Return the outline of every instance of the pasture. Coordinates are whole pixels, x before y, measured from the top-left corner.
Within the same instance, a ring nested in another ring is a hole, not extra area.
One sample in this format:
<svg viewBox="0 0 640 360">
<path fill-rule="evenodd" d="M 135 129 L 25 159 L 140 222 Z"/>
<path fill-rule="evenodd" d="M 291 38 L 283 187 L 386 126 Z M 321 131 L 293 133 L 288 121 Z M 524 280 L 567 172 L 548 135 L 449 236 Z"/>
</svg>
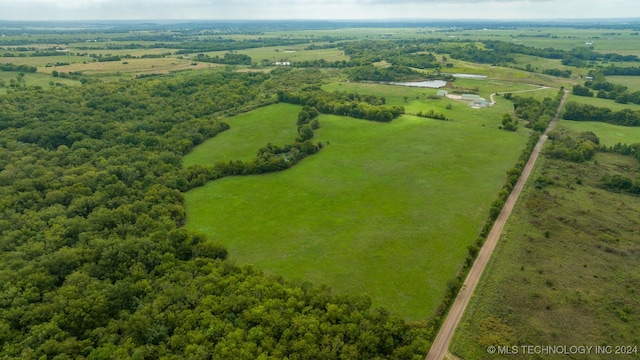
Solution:
<svg viewBox="0 0 640 360">
<path fill-rule="evenodd" d="M 24 77 L 24 83 L 27 86 L 40 86 L 46 88 L 50 87 L 52 82 L 54 85 L 59 84 L 67 85 L 71 86 L 80 84 L 80 82 L 74 80 L 57 77 L 53 77 L 48 74 L 36 72 L 37 73 L 26 73 Z M 0 81 L 3 81 L 6 87 L 4 88 L 0 87 L 0 93 L 6 93 L 7 89 L 10 89 L 10 83 L 11 79 L 16 79 L 19 73 L 17 72 L 8 72 L 0 71 Z"/>
<path fill-rule="evenodd" d="M 443 97 L 435 97 L 438 89 L 410 87 L 372 83 L 344 82 L 332 82 L 322 86 L 325 91 L 342 91 L 353 92 L 365 95 L 373 95 L 385 98 L 387 104 L 404 106 L 407 113 L 415 114 L 421 111 L 426 113 L 430 110 L 443 114 L 452 121 L 479 126 L 498 127 L 504 113 L 513 111 L 512 103 L 496 96 L 496 105 L 488 108 L 476 109 L 471 109 L 467 102 L 453 100 Z M 522 91 L 521 96 L 554 97 L 558 90 L 553 88 L 538 90 L 539 86 L 489 79 L 482 80 L 464 79 L 458 79 L 447 87 L 442 89 L 450 92 L 454 90 L 464 91 L 464 89 L 473 90 L 477 87 L 479 95 L 489 101 L 492 93 L 504 93 L 511 92 L 515 94 Z M 447 109 L 448 104 L 451 108 Z"/>
<path fill-rule="evenodd" d="M 212 165 L 218 161 L 239 160 L 248 161 L 254 158 L 258 149 L 270 143 L 281 146 L 293 142 L 297 135 L 296 126 L 297 114 L 300 109 L 299 106 L 283 103 L 273 105 L 261 108 L 223 120 L 230 125 L 229 129 L 217 135 L 214 141 L 208 141 L 198 146 L 183 158 L 184 167 L 196 164 L 205 165 Z"/>
<path fill-rule="evenodd" d="M 483 277 L 455 335 L 450 351 L 462 359 L 495 359 L 496 355 L 487 352 L 487 346 L 514 346 L 534 344 L 549 345 L 591 344 L 603 346 L 617 344 L 637 345 L 640 339 L 638 328 L 640 301 L 636 291 L 640 285 L 640 272 L 637 265 L 640 246 L 638 242 L 640 202 L 638 197 L 610 192 L 602 188 L 601 179 L 606 175 L 620 175 L 633 178 L 637 175 L 638 163 L 635 159 L 614 154 L 597 154 L 593 161 L 579 164 L 563 161 L 540 158 L 522 197 L 517 204 Z M 592 353 L 587 358 L 610 359 L 612 355 Z M 522 353 L 510 356 L 516 359 L 528 359 L 532 357 Z"/>
<path fill-rule="evenodd" d="M 488 213 L 490 203 L 495 199 L 506 178 L 505 172 L 515 163 L 527 138 L 527 132 L 510 133 L 493 128 L 471 126 L 461 123 L 425 119 L 406 115 L 387 124 L 322 114 L 314 140 L 327 144 L 321 151 L 286 171 L 256 176 L 222 178 L 186 193 L 187 227 L 204 233 L 227 246 L 232 260 L 244 264 L 251 264 L 272 274 L 330 286 L 341 294 L 362 294 L 370 296 L 375 306 L 384 306 L 411 320 L 423 320 L 432 315 L 444 296 L 447 282 L 454 278 Z M 224 156 L 227 140 L 219 136 L 204 144 L 211 148 L 220 147 L 220 157 L 230 159 L 237 156 L 235 150 Z M 253 144 L 255 149 L 264 145 L 264 138 Z"/>
<path fill-rule="evenodd" d="M 599 122 L 575 121 L 563 120 L 558 124 L 562 127 L 577 132 L 591 131 L 599 137 L 601 145 L 612 146 L 618 143 L 627 144 L 631 144 L 640 143 L 640 127 L 628 127 Z"/>
<path fill-rule="evenodd" d="M 636 111 L 640 111 L 640 105 L 630 103 L 624 104 L 618 103 L 613 100 L 594 97 L 577 96 L 573 94 L 569 96 L 568 101 L 576 102 L 582 104 L 586 104 L 598 107 L 609 108 L 613 111 L 619 111 L 625 109 L 630 109 Z"/>
</svg>

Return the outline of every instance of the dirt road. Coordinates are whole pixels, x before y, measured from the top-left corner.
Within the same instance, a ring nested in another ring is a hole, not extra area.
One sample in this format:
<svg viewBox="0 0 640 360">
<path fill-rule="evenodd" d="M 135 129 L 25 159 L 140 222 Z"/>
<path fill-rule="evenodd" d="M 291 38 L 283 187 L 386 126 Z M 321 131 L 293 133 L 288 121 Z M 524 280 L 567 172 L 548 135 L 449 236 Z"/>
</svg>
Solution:
<svg viewBox="0 0 640 360">
<path fill-rule="evenodd" d="M 518 181 L 506 202 L 476 259 L 441 328 L 429 352 L 426 357 L 426 360 L 442 360 L 446 355 L 455 330 L 457 327 L 496 245 L 506 222 L 509 217 L 520 194 L 529 176 L 538 157 L 544 142 L 547 140 L 549 131 L 554 127 L 568 95 L 568 91 L 566 89 L 557 111 L 553 119 L 536 145 Z"/>
</svg>

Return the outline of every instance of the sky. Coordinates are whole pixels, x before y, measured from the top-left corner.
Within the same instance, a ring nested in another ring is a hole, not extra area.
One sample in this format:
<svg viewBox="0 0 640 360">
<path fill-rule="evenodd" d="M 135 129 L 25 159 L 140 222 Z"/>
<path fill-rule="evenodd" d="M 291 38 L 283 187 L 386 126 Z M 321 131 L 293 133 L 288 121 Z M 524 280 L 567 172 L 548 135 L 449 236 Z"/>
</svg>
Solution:
<svg viewBox="0 0 640 360">
<path fill-rule="evenodd" d="M 636 0 L 280 0 L 75 0 L 0 0 L 0 20 L 135 20 L 188 19 L 209 20 L 226 19 L 231 20 L 280 19 L 339 19 L 343 20 L 402 19 L 572 19 L 599 18 L 621 18 L 640 17 L 640 1 Z"/>
</svg>

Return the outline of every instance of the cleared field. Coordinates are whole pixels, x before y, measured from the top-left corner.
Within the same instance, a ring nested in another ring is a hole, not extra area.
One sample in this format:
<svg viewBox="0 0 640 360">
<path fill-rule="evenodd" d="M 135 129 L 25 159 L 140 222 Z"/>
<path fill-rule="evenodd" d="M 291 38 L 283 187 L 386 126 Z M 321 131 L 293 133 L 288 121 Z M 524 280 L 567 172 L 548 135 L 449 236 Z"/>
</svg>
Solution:
<svg viewBox="0 0 640 360">
<path fill-rule="evenodd" d="M 510 133 L 491 128 L 405 116 L 390 123 L 377 123 L 343 117 L 322 115 L 315 139 L 328 144 L 317 154 L 306 159 L 287 171 L 258 176 L 224 178 L 188 192 L 186 196 L 187 227 L 202 232 L 226 245 L 234 261 L 252 264 L 273 274 L 330 286 L 342 294 L 368 294 L 376 306 L 384 306 L 409 319 L 418 320 L 430 317 L 443 298 L 448 282 L 455 276 L 488 213 L 490 203 L 494 200 L 505 179 L 505 173 L 515 162 L 528 136 L 525 132 Z M 221 138 L 210 139 L 213 148 Z"/>
<path fill-rule="evenodd" d="M 597 154 L 595 161 L 579 164 L 541 158 L 525 190 L 526 194 L 519 201 L 491 261 L 461 322 L 450 350 L 461 359 L 495 359 L 497 355 L 486 351 L 489 346 L 516 346 L 527 345 L 550 346 L 605 346 L 630 345 L 633 352 L 629 355 L 596 354 L 595 349 L 588 355 L 555 355 L 512 354 L 508 358 L 521 359 L 541 358 L 609 359 L 620 356 L 637 359 L 640 332 L 637 325 L 640 320 L 640 297 L 636 294 L 640 284 L 640 272 L 637 266 L 640 252 L 638 211 L 640 213 L 640 198 L 606 191 L 600 186 L 603 175 L 636 176 L 639 166 L 635 159 L 612 154 Z"/>
<path fill-rule="evenodd" d="M 615 111 L 619 111 L 623 109 L 631 109 L 635 111 L 640 111 L 640 105 L 630 103 L 626 104 L 617 103 L 613 100 L 597 98 L 598 97 L 589 97 L 570 95 L 568 101 L 571 102 L 571 101 L 583 104 L 587 104 L 598 107 L 609 108 Z"/>
<path fill-rule="evenodd" d="M 296 121 L 300 106 L 281 103 L 265 107 L 223 120 L 230 125 L 229 129 L 217 135 L 214 141 L 208 141 L 198 146 L 183 158 L 184 165 L 205 164 L 212 165 L 217 161 L 240 160 L 246 161 L 255 158 L 257 150 L 268 143 L 275 145 L 283 145 L 293 142 L 297 135 Z"/>
<path fill-rule="evenodd" d="M 576 132 L 591 131 L 595 133 L 600 138 L 600 144 L 608 146 L 612 146 L 618 143 L 629 144 L 640 143 L 640 127 L 630 127 L 620 126 L 599 122 L 574 121 L 562 120 L 558 125 Z"/>
<path fill-rule="evenodd" d="M 68 65 L 70 66 L 59 67 L 58 71 L 71 72 L 81 72 L 85 75 L 115 74 L 126 77 L 134 77 L 135 75 L 152 74 L 165 74 L 174 71 L 197 69 L 205 69 L 220 66 L 219 64 L 197 63 L 193 63 L 189 60 L 173 58 L 157 58 L 153 59 L 122 59 L 121 61 L 95 62 L 85 64 L 79 63 Z"/>
<path fill-rule="evenodd" d="M 62 55 L 58 56 L 54 56 L 24 57 L 0 57 L 0 63 L 10 63 L 18 65 L 26 65 L 40 67 L 44 67 L 48 64 L 63 63 L 74 63 L 91 62 L 94 60 L 87 57 L 82 56 L 68 55 Z"/>
<path fill-rule="evenodd" d="M 81 83 L 78 81 L 61 78 L 55 78 L 48 74 L 36 72 L 37 73 L 26 73 L 24 77 L 24 83 L 28 86 L 40 86 L 44 88 L 47 88 L 51 86 L 50 83 L 53 82 L 53 84 L 75 85 L 79 85 Z M 7 89 L 9 89 L 11 79 L 16 79 L 19 73 L 15 72 L 6 72 L 0 71 L 0 80 L 4 81 L 6 88 L 0 88 L 0 93 L 6 93 Z"/>
<path fill-rule="evenodd" d="M 262 61 L 276 62 L 277 61 L 288 61 L 292 62 L 310 60 L 308 61 L 324 59 L 329 62 L 345 60 L 349 60 L 349 57 L 344 55 L 343 51 L 338 49 L 330 49 L 304 50 L 310 44 L 301 44 L 303 45 L 284 46 L 257 48 L 238 50 L 237 53 L 244 54 L 251 57 L 253 62 L 259 63 Z M 212 57 L 216 56 L 223 57 L 227 51 L 217 51 L 205 53 Z"/>
<path fill-rule="evenodd" d="M 640 90 L 640 77 L 636 76 L 607 76 L 606 79 L 611 82 L 616 84 L 620 84 L 625 86 L 632 92 Z"/>
</svg>

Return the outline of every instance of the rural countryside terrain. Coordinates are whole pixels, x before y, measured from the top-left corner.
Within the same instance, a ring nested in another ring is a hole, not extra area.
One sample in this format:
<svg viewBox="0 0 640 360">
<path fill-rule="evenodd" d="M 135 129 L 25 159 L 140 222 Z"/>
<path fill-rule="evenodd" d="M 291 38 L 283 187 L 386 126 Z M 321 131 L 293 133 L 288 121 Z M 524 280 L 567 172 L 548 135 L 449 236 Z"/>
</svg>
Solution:
<svg viewBox="0 0 640 360">
<path fill-rule="evenodd" d="M 44 22 L 0 21 L 0 359 L 554 359 L 637 359 L 640 337 L 640 21 L 477 21 L 438 22 L 312 21 L 108 21 Z"/>
</svg>

